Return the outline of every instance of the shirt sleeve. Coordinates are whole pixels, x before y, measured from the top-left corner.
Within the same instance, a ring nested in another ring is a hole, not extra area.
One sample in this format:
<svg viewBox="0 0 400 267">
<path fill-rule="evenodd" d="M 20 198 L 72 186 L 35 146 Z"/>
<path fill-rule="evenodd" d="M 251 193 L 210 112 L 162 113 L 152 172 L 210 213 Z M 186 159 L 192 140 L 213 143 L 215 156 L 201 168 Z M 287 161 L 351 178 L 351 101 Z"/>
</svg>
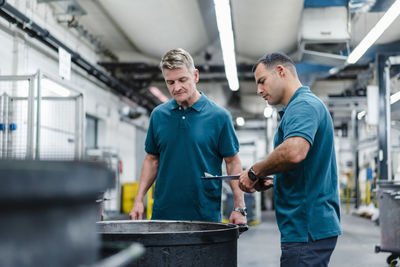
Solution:
<svg viewBox="0 0 400 267">
<path fill-rule="evenodd" d="M 236 155 L 239 151 L 239 143 L 236 135 L 234 129 L 231 116 L 228 112 L 224 118 L 223 126 L 219 137 L 219 151 L 222 157 L 230 157 Z"/>
<path fill-rule="evenodd" d="M 305 101 L 300 101 L 298 102 L 292 103 L 292 105 L 285 115 L 284 134 L 284 140 L 291 137 L 300 137 L 304 138 L 309 142 L 312 147 L 315 135 L 318 129 L 319 123 L 319 116 L 317 112 L 314 107 Z"/>
<path fill-rule="evenodd" d="M 159 152 L 157 144 L 155 140 L 155 128 L 154 130 L 155 121 L 154 123 L 155 117 L 154 119 L 155 115 L 153 113 L 150 118 L 149 126 L 146 138 L 145 145 L 145 149 L 146 153 L 156 155 L 160 154 L 159 153 Z"/>
</svg>

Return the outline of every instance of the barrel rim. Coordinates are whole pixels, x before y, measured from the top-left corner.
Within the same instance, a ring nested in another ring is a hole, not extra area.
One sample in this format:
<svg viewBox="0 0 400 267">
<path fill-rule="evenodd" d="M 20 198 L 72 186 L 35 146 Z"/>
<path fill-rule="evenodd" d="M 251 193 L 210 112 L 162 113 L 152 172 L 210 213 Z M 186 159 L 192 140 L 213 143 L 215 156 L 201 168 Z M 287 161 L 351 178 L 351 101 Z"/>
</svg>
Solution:
<svg viewBox="0 0 400 267">
<path fill-rule="evenodd" d="M 209 224 L 225 227 L 220 229 L 200 230 L 175 231 L 163 232 L 120 232 L 100 231 L 97 227 L 97 232 L 100 234 L 135 234 L 158 235 L 163 234 L 167 235 L 168 234 L 174 234 L 197 233 L 202 233 L 221 232 L 229 230 L 238 230 L 239 226 L 235 224 L 218 222 L 195 221 L 181 220 L 183 221 L 177 220 L 112 220 L 108 221 L 102 221 L 96 222 L 96 225 L 103 225 L 116 223 L 120 224 L 124 224 L 149 223 L 163 223 L 168 224 L 172 223 L 187 224 L 196 224 L 211 225 Z"/>
<path fill-rule="evenodd" d="M 103 245 L 109 245 L 113 246 L 117 244 L 120 245 L 125 243 L 138 242 L 142 244 L 146 247 L 175 246 L 188 246 L 212 244 L 232 242 L 237 242 L 239 235 L 239 226 L 234 224 L 219 223 L 215 222 L 193 221 L 153 220 L 122 220 L 118 221 L 107 221 L 97 222 L 97 226 L 112 223 L 123 223 L 132 225 L 141 223 L 168 224 L 172 223 L 187 224 L 218 225 L 222 229 L 213 229 L 209 230 L 205 229 L 197 230 L 173 231 L 173 229 L 161 232 L 160 231 L 154 232 L 141 231 L 131 232 L 124 231 L 120 232 L 100 231 L 99 227 L 97 227 L 98 235 L 100 233 Z"/>
</svg>

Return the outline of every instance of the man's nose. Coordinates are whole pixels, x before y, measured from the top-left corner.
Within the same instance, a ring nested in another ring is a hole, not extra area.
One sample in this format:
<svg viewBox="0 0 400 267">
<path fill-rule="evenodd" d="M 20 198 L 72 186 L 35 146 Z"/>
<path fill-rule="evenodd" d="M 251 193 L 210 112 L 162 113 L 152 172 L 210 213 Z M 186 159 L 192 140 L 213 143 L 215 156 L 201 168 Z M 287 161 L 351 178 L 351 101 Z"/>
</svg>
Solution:
<svg viewBox="0 0 400 267">
<path fill-rule="evenodd" d="M 180 89 L 181 87 L 181 83 L 177 81 L 176 81 L 173 86 L 173 90 L 176 91 Z"/>
<path fill-rule="evenodd" d="M 261 85 L 258 85 L 257 88 L 257 93 L 258 95 L 262 95 L 263 89 Z"/>
</svg>

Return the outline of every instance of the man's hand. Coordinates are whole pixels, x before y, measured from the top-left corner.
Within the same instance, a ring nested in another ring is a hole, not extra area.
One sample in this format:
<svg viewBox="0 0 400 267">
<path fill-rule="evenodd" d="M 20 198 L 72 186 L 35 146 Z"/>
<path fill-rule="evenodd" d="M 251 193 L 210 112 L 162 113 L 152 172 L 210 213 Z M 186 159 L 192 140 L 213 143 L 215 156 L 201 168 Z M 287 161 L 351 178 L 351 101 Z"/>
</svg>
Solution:
<svg viewBox="0 0 400 267">
<path fill-rule="evenodd" d="M 230 214 L 229 222 L 233 224 L 241 225 L 242 224 L 247 224 L 247 220 L 246 216 L 245 216 L 239 212 L 235 211 L 232 211 L 231 216 Z"/>
<path fill-rule="evenodd" d="M 248 170 L 250 169 L 246 169 L 245 171 L 240 174 L 239 181 L 239 186 L 242 191 L 249 193 L 254 193 L 256 190 L 253 188 L 257 181 L 255 182 L 251 181 L 249 177 L 248 176 Z"/>
<path fill-rule="evenodd" d="M 143 202 L 135 201 L 134 205 L 133 206 L 132 210 L 129 215 L 131 220 L 141 220 L 143 219 L 144 207 Z"/>
<path fill-rule="evenodd" d="M 265 179 L 267 180 L 262 179 L 258 180 L 254 186 L 254 189 L 259 192 L 261 191 L 265 191 L 269 189 L 274 186 L 274 181 L 272 177 L 270 178 L 272 179 Z"/>
</svg>

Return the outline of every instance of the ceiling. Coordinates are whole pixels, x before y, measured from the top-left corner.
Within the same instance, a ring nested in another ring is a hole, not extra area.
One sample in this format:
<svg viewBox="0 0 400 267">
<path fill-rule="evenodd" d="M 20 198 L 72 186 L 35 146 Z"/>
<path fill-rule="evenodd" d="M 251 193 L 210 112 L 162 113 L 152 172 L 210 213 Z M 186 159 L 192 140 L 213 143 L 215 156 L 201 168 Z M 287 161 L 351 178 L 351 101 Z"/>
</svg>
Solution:
<svg viewBox="0 0 400 267">
<path fill-rule="evenodd" d="M 146 96 L 154 97 L 148 90 L 150 86 L 157 86 L 166 96 L 170 97 L 157 66 L 161 57 L 167 50 L 178 47 L 184 48 L 194 56 L 195 64 L 200 69 L 200 78 L 199 89 L 212 96 L 216 102 L 228 108 L 234 116 L 242 115 L 247 118 L 260 118 L 266 104 L 255 95 L 256 88 L 251 71 L 252 64 L 265 53 L 276 51 L 284 52 L 295 58 L 302 83 L 308 85 L 323 100 L 328 101 L 329 96 L 361 97 L 365 95 L 365 87 L 374 76 L 373 67 L 374 52 L 384 49 L 400 49 L 400 17 L 396 19 L 387 31 L 376 42 L 377 46 L 369 51 L 355 66 L 344 66 L 349 50 L 353 49 L 375 24 L 394 0 L 308 0 L 302 1 L 282 0 L 278 1 L 268 0 L 230 0 L 240 87 L 238 93 L 229 90 L 225 77 L 213 2 L 212 0 L 171 0 L 167 1 L 153 0 L 73 0 L 88 13 L 79 17 L 76 24 L 91 33 L 101 45 L 98 51 L 103 61 L 99 63 L 114 76 L 128 84 L 131 88 Z M 334 74 L 328 72 L 334 67 L 338 68 Z"/>
</svg>

